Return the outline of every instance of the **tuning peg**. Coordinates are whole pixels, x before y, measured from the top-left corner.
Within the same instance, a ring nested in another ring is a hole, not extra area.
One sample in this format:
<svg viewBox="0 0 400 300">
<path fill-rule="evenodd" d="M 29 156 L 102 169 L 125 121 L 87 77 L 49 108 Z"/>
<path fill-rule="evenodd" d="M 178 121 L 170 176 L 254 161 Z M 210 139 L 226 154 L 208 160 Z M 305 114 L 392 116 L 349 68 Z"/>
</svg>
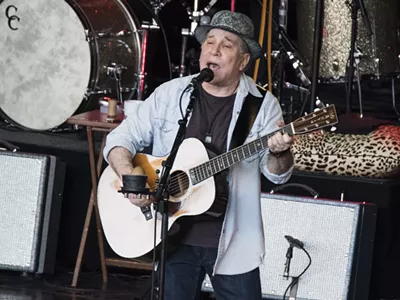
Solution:
<svg viewBox="0 0 400 300">
<path fill-rule="evenodd" d="M 336 127 L 332 126 L 330 130 L 332 132 L 334 132 L 338 129 Z"/>
<path fill-rule="evenodd" d="M 317 112 L 321 110 L 320 108 L 316 108 L 315 107 L 314 112 Z"/>
<path fill-rule="evenodd" d="M 316 100 L 317 98 L 316 103 L 317 107 L 319 107 L 321 109 L 326 107 L 324 103 L 320 100 L 319 99 L 317 96 Z"/>
</svg>

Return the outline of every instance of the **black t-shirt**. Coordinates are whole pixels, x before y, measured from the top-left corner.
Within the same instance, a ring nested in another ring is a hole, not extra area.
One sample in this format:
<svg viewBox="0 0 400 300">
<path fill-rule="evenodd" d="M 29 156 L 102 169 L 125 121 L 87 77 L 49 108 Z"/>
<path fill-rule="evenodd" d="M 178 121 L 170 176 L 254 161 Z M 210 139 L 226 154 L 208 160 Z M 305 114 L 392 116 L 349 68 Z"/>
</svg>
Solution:
<svg viewBox="0 0 400 300">
<path fill-rule="evenodd" d="M 236 94 L 225 97 L 216 97 L 208 93 L 200 87 L 198 101 L 194 102 L 192 115 L 189 123 L 187 127 L 186 138 L 193 137 L 201 140 L 207 149 L 216 155 L 226 152 L 228 130 L 232 115 L 233 107 Z M 183 233 L 182 243 L 196 246 L 211 247 L 217 247 L 219 242 L 220 235 L 224 218 L 224 213 L 218 217 L 211 216 L 207 214 L 198 216 L 182 217 L 179 221 L 181 233 Z M 224 212 L 226 209 L 228 195 L 226 179 L 224 173 L 213 176 L 216 182 L 217 195 L 213 205 L 210 209 L 211 211 Z"/>
</svg>

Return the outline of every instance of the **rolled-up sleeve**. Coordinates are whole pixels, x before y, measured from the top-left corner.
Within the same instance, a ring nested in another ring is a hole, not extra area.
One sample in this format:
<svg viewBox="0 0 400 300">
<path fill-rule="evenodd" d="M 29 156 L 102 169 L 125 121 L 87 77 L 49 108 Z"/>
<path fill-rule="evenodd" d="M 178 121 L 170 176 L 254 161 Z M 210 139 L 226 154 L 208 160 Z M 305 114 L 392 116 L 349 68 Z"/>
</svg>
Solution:
<svg viewBox="0 0 400 300">
<path fill-rule="evenodd" d="M 263 128 L 260 132 L 260 136 L 264 136 L 273 132 L 279 129 L 277 124 L 278 120 L 283 120 L 282 111 L 279 102 L 272 94 L 268 93 L 266 94 L 262 107 L 264 115 L 263 122 Z M 286 172 L 282 174 L 274 174 L 269 171 L 267 167 L 267 163 L 269 151 L 269 148 L 260 153 L 260 168 L 262 173 L 267 179 L 276 184 L 282 184 L 288 181 L 293 171 L 293 166 Z"/>
<path fill-rule="evenodd" d="M 108 134 L 105 147 L 103 153 L 104 158 L 108 163 L 108 155 L 111 150 L 116 147 L 122 147 L 127 149 L 132 155 L 132 157 L 138 152 L 151 145 L 153 138 L 153 122 L 157 113 L 157 107 L 156 103 L 157 93 L 157 88 L 145 101 L 137 103 L 135 108 L 118 127 Z"/>
</svg>

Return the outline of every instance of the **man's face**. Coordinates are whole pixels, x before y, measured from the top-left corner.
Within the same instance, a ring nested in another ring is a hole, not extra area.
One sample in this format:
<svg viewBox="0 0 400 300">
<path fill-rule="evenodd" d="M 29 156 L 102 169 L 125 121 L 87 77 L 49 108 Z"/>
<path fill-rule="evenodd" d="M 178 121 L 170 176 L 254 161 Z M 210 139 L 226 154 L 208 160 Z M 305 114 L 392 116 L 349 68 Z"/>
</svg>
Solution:
<svg viewBox="0 0 400 300">
<path fill-rule="evenodd" d="M 250 56 L 248 53 L 242 53 L 240 37 L 230 32 L 219 29 L 212 29 L 208 34 L 206 39 L 203 44 L 200 59 L 200 68 L 202 69 L 208 67 L 214 72 L 214 78 L 211 83 L 215 85 L 222 86 L 230 84 L 239 79 L 242 72 L 248 63 Z"/>
</svg>

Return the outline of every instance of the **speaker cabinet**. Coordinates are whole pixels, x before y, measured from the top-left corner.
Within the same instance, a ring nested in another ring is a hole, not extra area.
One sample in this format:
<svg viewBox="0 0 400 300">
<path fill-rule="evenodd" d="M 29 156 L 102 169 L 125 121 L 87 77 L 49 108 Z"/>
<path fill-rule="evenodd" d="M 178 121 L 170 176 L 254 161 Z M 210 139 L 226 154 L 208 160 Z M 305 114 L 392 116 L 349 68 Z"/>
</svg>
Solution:
<svg viewBox="0 0 400 300">
<path fill-rule="evenodd" d="M 290 236 L 304 243 L 304 248 L 309 254 L 312 260 L 310 268 L 299 278 L 295 299 L 308 300 L 336 300 L 341 299 L 364 300 L 368 298 L 376 220 L 376 206 L 372 204 L 345 202 L 271 194 L 262 194 L 261 202 L 266 251 L 264 261 L 260 268 L 260 272 L 263 298 L 268 299 L 282 299 L 286 289 L 291 282 L 291 277 L 296 277 L 300 275 L 309 263 L 308 255 L 300 249 L 294 247 L 290 266 L 289 279 L 283 277 L 286 259 L 286 255 L 289 244 L 285 236 Z M 213 292 L 210 280 L 207 276 L 202 286 L 203 291 Z M 285 295 L 289 296 L 289 292 Z"/>
<path fill-rule="evenodd" d="M 0 231 L 0 269 L 12 271 L 40 274 L 53 274 L 57 247 L 59 223 L 65 176 L 65 164 L 61 163 L 55 156 L 20 153 L 15 153 L 0 151 L 0 218 L 1 222 Z"/>
</svg>

